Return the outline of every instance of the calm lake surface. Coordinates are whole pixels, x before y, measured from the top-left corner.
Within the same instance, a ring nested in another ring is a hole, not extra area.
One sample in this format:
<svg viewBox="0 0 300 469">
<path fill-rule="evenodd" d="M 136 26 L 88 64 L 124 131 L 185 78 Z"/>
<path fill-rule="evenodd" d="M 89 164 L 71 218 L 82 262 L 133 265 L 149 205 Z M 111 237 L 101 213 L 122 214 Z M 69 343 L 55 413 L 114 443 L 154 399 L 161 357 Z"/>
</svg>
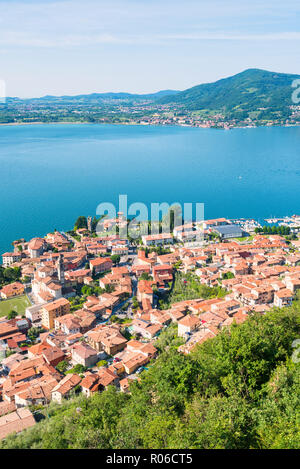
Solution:
<svg viewBox="0 0 300 469">
<path fill-rule="evenodd" d="M 290 215 L 300 212 L 300 127 L 277 127 L 269 128 L 221 130 L 161 126 L 155 127 L 114 125 L 61 124 L 55 125 L 0 126 L 0 253 L 11 249 L 11 241 L 20 237 L 28 238 L 38 235 L 44 235 L 54 229 L 71 229 L 78 215 L 95 215 L 97 205 L 105 201 L 117 204 L 119 194 L 128 194 L 128 204 L 138 201 L 148 204 L 152 202 L 205 202 L 205 218 L 224 216 L 232 218 L 245 217 L 259 218 Z"/>
</svg>

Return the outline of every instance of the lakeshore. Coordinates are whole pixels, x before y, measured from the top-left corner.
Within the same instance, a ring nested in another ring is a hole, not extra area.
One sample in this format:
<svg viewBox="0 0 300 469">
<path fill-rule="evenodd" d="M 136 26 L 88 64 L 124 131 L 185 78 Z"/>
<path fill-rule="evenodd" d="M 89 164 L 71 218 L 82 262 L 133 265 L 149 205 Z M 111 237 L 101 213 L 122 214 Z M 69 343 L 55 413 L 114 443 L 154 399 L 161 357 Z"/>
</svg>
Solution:
<svg viewBox="0 0 300 469">
<path fill-rule="evenodd" d="M 149 207 L 152 201 L 174 203 L 171 198 L 175 188 L 178 202 L 200 202 L 205 204 L 206 217 L 216 217 L 223 214 L 229 218 L 252 218 L 259 220 L 264 218 L 290 216 L 299 212 L 299 160 L 298 151 L 299 127 L 262 127 L 255 129 L 234 129 L 230 132 L 218 132 L 217 130 L 175 126 L 148 126 L 76 124 L 32 125 L 2 126 L 0 130 L 0 158 L 2 173 L 1 196 L 6 202 L 1 206 L 0 251 L 10 250 L 11 240 L 23 236 L 28 239 L 37 233 L 46 234 L 55 224 L 57 229 L 68 229 L 78 214 L 96 214 L 97 205 L 105 200 L 116 205 L 118 194 L 127 194 L 129 202 L 142 201 Z M 260 200 L 265 200 L 262 208 Z"/>
<path fill-rule="evenodd" d="M 261 123 L 254 125 L 241 125 L 237 124 L 228 126 L 227 123 L 218 126 L 214 125 L 205 125 L 188 123 L 168 122 L 136 122 L 132 121 L 122 122 L 101 122 L 79 121 L 50 121 L 48 122 L 38 121 L 36 122 L 20 122 L 4 123 L 0 123 L 0 127 L 3 126 L 11 126 L 34 125 L 78 125 L 128 125 L 155 126 L 166 126 L 170 127 L 174 126 L 204 129 L 208 128 L 220 130 L 243 129 L 254 129 L 264 127 L 300 127 L 300 122 L 283 124 L 284 123 Z"/>
</svg>

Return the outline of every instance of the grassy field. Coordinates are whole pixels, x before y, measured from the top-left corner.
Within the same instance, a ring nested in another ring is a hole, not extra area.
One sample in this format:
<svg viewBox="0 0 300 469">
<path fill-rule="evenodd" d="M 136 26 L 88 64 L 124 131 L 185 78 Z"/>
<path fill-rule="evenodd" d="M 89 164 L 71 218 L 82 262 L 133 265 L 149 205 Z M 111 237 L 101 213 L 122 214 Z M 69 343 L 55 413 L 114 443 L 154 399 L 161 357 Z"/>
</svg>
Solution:
<svg viewBox="0 0 300 469">
<path fill-rule="evenodd" d="M 251 242 L 253 240 L 254 236 L 248 236 L 248 237 L 232 238 L 232 241 L 245 242 Z"/>
<path fill-rule="evenodd" d="M 16 298 L 13 298 L 8 300 L 4 300 L 0 301 L 0 317 L 5 316 L 12 310 L 16 311 L 19 314 L 23 314 L 25 311 L 26 307 L 30 306 L 30 304 L 31 304 L 26 295 L 23 295 Z"/>
</svg>

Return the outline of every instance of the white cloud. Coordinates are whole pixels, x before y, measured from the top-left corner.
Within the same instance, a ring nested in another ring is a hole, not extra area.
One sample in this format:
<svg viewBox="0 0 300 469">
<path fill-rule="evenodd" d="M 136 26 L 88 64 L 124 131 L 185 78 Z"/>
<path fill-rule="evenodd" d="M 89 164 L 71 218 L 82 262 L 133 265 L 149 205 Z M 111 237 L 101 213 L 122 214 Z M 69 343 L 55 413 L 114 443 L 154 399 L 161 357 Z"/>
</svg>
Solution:
<svg viewBox="0 0 300 469">
<path fill-rule="evenodd" d="M 145 34 L 125 35 L 117 35 L 103 32 L 99 33 L 73 34 L 61 34 L 54 37 L 44 36 L 42 34 L 36 35 L 25 32 L 4 32 L 0 33 L 0 45 L 8 47 L 10 46 L 25 47 L 48 48 L 53 48 L 90 46 L 103 44 L 120 45 L 149 44 L 156 45 L 168 43 L 175 41 L 238 41 L 296 41 L 300 40 L 300 32 L 285 32 L 258 34 L 237 34 L 218 32 L 184 33 L 180 34 L 150 35 Z"/>
<path fill-rule="evenodd" d="M 298 0 L 285 0 L 284 6 L 280 0 L 255 0 L 240 2 L 237 9 L 237 0 L 201 0 L 163 0 L 90 0 L 9 0 L 0 0 L 0 45 L 6 47 L 49 48 L 66 48 L 107 44 L 120 44 L 165 45 L 187 41 L 284 41 L 299 40 L 300 32 L 294 32 L 299 26 L 295 26 L 299 8 Z M 285 32 L 277 32 L 280 27 Z M 272 2 L 272 9 L 267 10 Z"/>
<path fill-rule="evenodd" d="M 280 32 L 276 33 L 254 34 L 243 34 L 221 33 L 214 33 L 176 34 L 172 34 L 161 36 L 159 36 L 163 39 L 172 40 L 223 40 L 244 41 L 248 41 L 281 40 L 300 40 L 300 32 Z"/>
<path fill-rule="evenodd" d="M 33 35 L 27 33 L 13 32 L 0 34 L 0 45 L 4 46 L 33 47 L 45 48 L 68 47 L 73 47 L 102 44 L 129 44 L 133 41 L 128 38 L 123 38 L 105 33 L 90 35 L 73 35 L 57 36 L 52 38 Z"/>
</svg>

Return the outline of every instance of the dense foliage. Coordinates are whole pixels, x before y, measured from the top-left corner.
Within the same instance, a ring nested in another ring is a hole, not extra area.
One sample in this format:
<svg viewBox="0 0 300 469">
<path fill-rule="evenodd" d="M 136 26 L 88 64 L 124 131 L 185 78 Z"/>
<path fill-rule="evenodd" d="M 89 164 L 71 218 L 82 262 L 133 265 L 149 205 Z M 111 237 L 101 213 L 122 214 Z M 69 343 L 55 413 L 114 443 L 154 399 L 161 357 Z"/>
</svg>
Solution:
<svg viewBox="0 0 300 469">
<path fill-rule="evenodd" d="M 5 268 L 1 266 L 0 267 L 0 288 L 5 285 L 16 281 L 19 281 L 21 277 L 21 271 L 20 267 L 9 267 Z"/>
<path fill-rule="evenodd" d="M 173 284 L 168 292 L 157 293 L 161 309 L 167 309 L 174 303 L 186 300 L 190 300 L 199 298 L 206 299 L 225 296 L 228 292 L 220 287 L 210 287 L 206 285 L 200 283 L 199 277 L 198 277 L 192 272 L 184 274 L 181 272 L 176 272 Z"/>
<path fill-rule="evenodd" d="M 78 228 L 79 229 L 87 228 L 87 218 L 84 216 L 79 216 L 76 221 L 74 226 L 75 232 Z"/>
<path fill-rule="evenodd" d="M 255 231 L 256 233 L 271 234 L 285 235 L 289 235 L 291 230 L 289 226 L 266 226 L 266 225 L 261 228 L 257 227 L 256 226 Z"/>
<path fill-rule="evenodd" d="M 293 81 L 300 76 L 281 73 L 275 73 L 258 69 L 249 69 L 240 73 L 213 83 L 203 84 L 191 88 L 172 96 L 167 96 L 161 99 L 161 103 L 171 103 L 184 105 L 187 109 L 196 110 L 204 109 L 211 110 L 218 110 L 224 112 L 228 117 L 242 119 L 246 118 L 253 111 L 259 112 L 260 116 L 255 116 L 263 119 L 274 118 L 280 110 L 283 114 L 281 115 L 289 114 L 288 108 L 292 103 L 291 96 L 293 91 L 291 87 Z"/>
<path fill-rule="evenodd" d="M 241 325 L 234 325 L 202 344 L 188 357 L 178 353 L 176 349 L 179 343 L 174 326 L 166 330 L 158 340 L 159 356 L 141 375 L 141 381 L 131 384 L 131 395 L 119 392 L 113 387 L 88 399 L 82 396 L 76 397 L 60 406 L 54 403 L 49 406 L 47 417 L 31 429 L 17 436 L 11 436 L 1 444 L 0 448 L 212 448 L 300 448 L 300 366 L 291 357 L 293 353 L 293 341 L 299 337 L 300 327 L 300 303 L 296 302 L 292 307 L 280 310 L 274 310 L 264 316 L 254 315 Z"/>
</svg>

